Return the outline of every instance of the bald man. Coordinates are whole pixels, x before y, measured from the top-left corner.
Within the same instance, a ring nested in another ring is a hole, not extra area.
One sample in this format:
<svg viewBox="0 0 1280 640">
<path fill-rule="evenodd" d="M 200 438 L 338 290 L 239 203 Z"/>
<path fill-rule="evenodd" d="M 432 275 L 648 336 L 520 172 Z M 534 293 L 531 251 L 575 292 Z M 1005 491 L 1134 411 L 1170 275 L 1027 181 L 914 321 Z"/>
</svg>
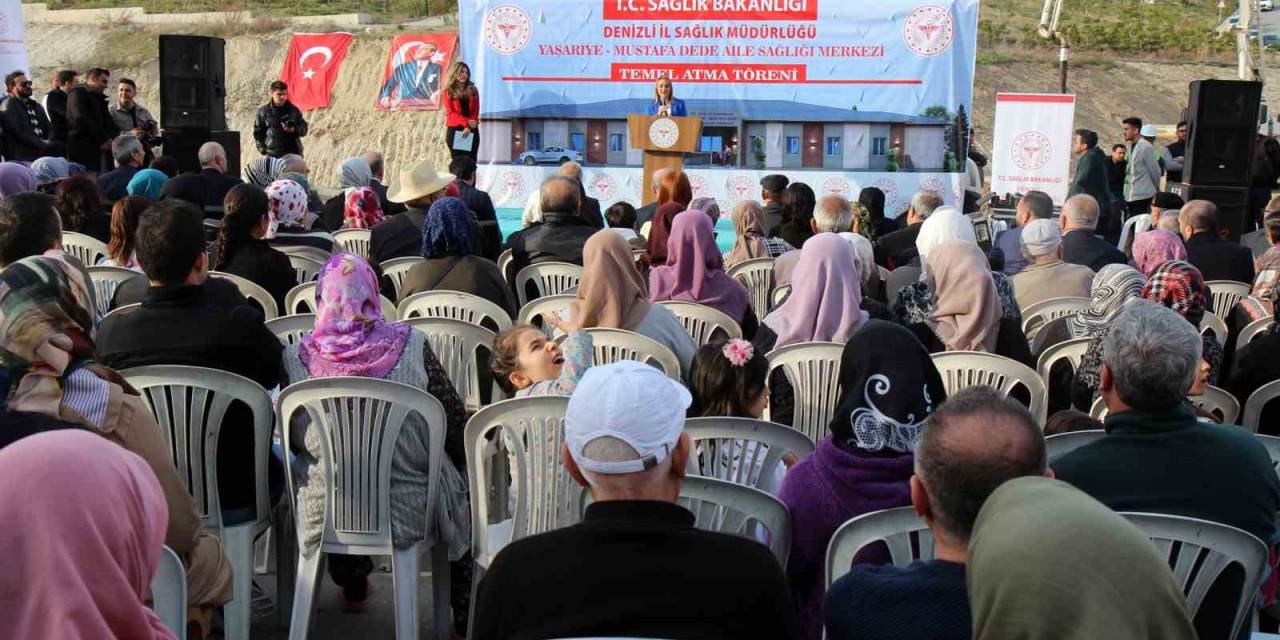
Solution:
<svg viewBox="0 0 1280 640">
<path fill-rule="evenodd" d="M 1095 235 L 1101 211 L 1096 200 L 1088 194 L 1078 194 L 1067 199 L 1062 208 L 1059 220 L 1062 232 L 1062 241 L 1061 248 L 1062 258 L 1066 263 L 1084 265 L 1096 272 L 1108 264 L 1127 264 L 1127 256 L 1114 245 Z"/>
<path fill-rule="evenodd" d="M 856 564 L 851 572 L 835 582 L 827 595 L 825 611 L 828 638 L 969 638 L 971 616 L 965 586 L 967 545 L 980 509 L 992 492 L 1006 481 L 1025 476 L 1054 476 L 1047 468 L 1046 450 L 1041 430 L 1024 406 L 986 387 L 968 387 L 948 399 L 929 418 L 915 450 L 915 474 L 910 481 L 912 506 L 930 528 L 934 541 L 934 559 L 905 566 Z"/>
<path fill-rule="evenodd" d="M 579 183 L 571 178 L 556 175 L 549 178 L 541 186 L 540 193 L 543 221 L 516 232 L 508 238 L 508 247 L 512 250 L 514 274 L 530 264 L 551 261 L 560 261 L 581 265 L 583 244 L 598 230 L 579 216 L 581 194 Z"/>
<path fill-rule="evenodd" d="M 163 197 L 185 200 L 201 208 L 206 219 L 220 219 L 223 214 L 223 201 L 227 192 L 243 181 L 233 173 L 228 175 L 228 161 L 225 149 L 219 143 L 210 141 L 203 144 L 198 150 L 197 158 L 201 168 L 200 173 L 179 175 L 167 181 L 163 189 Z"/>
<path fill-rule="evenodd" d="M 655 199 L 653 202 L 636 210 L 636 229 L 638 230 L 646 223 L 651 221 L 658 205 L 656 198 L 661 186 L 662 179 L 673 171 L 668 168 L 659 168 L 652 173 L 651 180 L 651 189 Z"/>
<path fill-rule="evenodd" d="M 576 162 L 570 161 L 561 164 L 559 171 L 560 175 L 573 179 L 578 183 L 580 194 L 580 209 L 579 214 L 583 221 L 598 229 L 604 228 L 605 224 L 601 212 L 601 205 L 597 199 L 589 197 L 586 192 L 582 165 Z"/>
<path fill-rule="evenodd" d="M 1215 204 L 1206 200 L 1192 200 L 1183 207 L 1178 217 L 1180 231 L 1185 243 L 1189 262 L 1200 270 L 1205 280 L 1228 280 L 1252 284 L 1255 275 L 1252 253 L 1248 248 L 1236 242 L 1221 237 L 1219 213 Z"/>
</svg>

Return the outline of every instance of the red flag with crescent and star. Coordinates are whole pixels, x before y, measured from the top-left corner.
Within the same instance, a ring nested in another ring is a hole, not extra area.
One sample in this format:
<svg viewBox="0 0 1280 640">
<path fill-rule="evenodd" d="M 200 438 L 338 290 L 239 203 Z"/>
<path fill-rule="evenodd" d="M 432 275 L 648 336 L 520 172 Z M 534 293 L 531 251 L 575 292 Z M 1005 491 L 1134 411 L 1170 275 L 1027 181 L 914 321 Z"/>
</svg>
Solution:
<svg viewBox="0 0 1280 640">
<path fill-rule="evenodd" d="M 325 33 L 321 34 L 294 34 L 279 78 L 288 85 L 289 100 L 302 111 L 329 107 L 332 88 L 353 36 L 349 33 Z"/>
</svg>

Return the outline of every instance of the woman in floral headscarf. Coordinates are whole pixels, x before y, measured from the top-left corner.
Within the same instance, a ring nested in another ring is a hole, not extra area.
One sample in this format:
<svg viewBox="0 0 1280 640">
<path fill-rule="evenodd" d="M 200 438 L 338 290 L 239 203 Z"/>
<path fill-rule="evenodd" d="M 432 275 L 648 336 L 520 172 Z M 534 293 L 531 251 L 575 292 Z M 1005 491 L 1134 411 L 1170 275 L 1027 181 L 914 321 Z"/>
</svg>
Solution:
<svg viewBox="0 0 1280 640">
<path fill-rule="evenodd" d="M 345 201 L 343 213 L 342 229 L 370 229 L 384 218 L 379 199 L 375 191 L 369 187 L 352 188 L 344 197 Z"/>
<path fill-rule="evenodd" d="M 188 605 L 194 609 L 192 617 L 206 628 L 213 608 L 232 599 L 231 568 L 216 537 L 202 528 L 192 499 L 173 464 L 166 438 L 139 394 L 117 372 L 94 362 L 95 311 L 88 294 L 91 285 L 77 269 L 58 257 L 33 256 L 8 265 L 0 275 L 0 404 L 11 411 L 32 413 L 74 424 L 116 443 L 144 459 L 158 480 L 169 509 L 165 544 L 174 549 L 187 565 Z"/>
<path fill-rule="evenodd" d="M 440 470 L 430 468 L 428 426 L 423 416 L 410 412 L 398 437 L 391 472 L 391 524 L 393 545 L 403 549 L 419 542 L 443 541 L 449 545 L 453 585 L 470 584 L 470 521 L 462 437 L 466 415 L 463 403 L 422 333 L 405 324 L 383 321 L 377 277 L 366 260 L 350 253 L 331 257 L 319 274 L 316 292 L 317 314 L 315 328 L 296 344 L 288 346 L 283 360 L 289 384 L 318 377 L 356 376 L 388 380 L 423 389 L 441 402 L 446 414 L 445 455 Z M 293 454 L 298 457 L 294 467 L 301 550 L 306 555 L 316 554 L 323 527 L 326 498 L 320 463 L 326 449 L 320 432 L 303 412 L 288 416 Z M 340 587 L 348 609 L 361 610 L 368 597 L 372 559 L 366 556 L 327 555 L 329 574 Z M 458 634 L 465 635 L 469 590 L 462 588 L 453 590 L 453 612 Z M 428 487 L 438 471 L 441 490 L 434 505 L 428 503 Z M 424 529 L 426 509 L 435 509 L 434 530 Z"/>
<path fill-rule="evenodd" d="M 307 214 L 307 195 L 305 189 L 293 180 L 281 179 L 271 183 L 265 190 L 269 203 L 268 211 L 269 215 L 267 228 L 263 237 L 274 247 L 291 246 L 308 246 L 332 253 L 335 243 L 333 237 L 325 232 L 308 231 L 305 225 Z"/>
</svg>

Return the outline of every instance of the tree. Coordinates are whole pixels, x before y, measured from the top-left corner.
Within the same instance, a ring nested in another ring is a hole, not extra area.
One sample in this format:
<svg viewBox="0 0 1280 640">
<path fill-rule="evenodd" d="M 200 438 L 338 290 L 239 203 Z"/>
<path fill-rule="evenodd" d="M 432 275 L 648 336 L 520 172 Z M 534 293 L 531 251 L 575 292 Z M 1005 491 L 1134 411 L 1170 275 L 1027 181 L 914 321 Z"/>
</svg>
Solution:
<svg viewBox="0 0 1280 640">
<path fill-rule="evenodd" d="M 897 150 L 892 148 L 886 151 L 886 159 L 885 172 L 897 172 L 899 168 L 897 161 Z"/>
</svg>

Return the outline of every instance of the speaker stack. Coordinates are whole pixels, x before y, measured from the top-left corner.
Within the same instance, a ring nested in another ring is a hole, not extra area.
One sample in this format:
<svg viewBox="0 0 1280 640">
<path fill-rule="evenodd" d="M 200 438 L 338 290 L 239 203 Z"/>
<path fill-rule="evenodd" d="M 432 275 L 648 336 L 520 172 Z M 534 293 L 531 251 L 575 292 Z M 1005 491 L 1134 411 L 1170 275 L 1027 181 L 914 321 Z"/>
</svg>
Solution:
<svg viewBox="0 0 1280 640">
<path fill-rule="evenodd" d="M 225 41 L 220 38 L 179 35 L 161 35 L 159 39 L 161 91 L 160 110 L 165 140 L 164 153 L 175 158 L 183 172 L 200 170 L 197 154 L 199 147 L 210 140 L 220 143 L 226 151 L 229 171 L 236 172 L 240 166 L 240 132 L 226 130 L 225 110 Z"/>
<path fill-rule="evenodd" d="M 1249 189 L 1261 98 L 1262 83 L 1250 81 L 1202 80 L 1191 82 L 1188 109 L 1189 134 L 1184 163 L 1183 183 L 1170 185 L 1170 190 L 1188 201 L 1195 199 L 1209 200 L 1218 207 L 1220 224 L 1228 229 L 1232 239 L 1238 239 L 1244 230 L 1249 212 Z"/>
</svg>

